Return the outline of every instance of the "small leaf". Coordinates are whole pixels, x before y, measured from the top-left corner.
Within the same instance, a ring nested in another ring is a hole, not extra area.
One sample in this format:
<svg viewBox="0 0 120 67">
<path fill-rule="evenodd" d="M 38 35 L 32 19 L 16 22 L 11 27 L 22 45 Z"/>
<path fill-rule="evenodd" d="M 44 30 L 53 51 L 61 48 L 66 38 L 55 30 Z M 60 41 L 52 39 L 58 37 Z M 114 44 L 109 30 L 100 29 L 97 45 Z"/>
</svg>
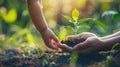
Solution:
<svg viewBox="0 0 120 67">
<path fill-rule="evenodd" d="M 63 15 L 64 18 L 68 20 L 72 20 L 72 18 L 68 16 Z"/>
<path fill-rule="evenodd" d="M 63 15 L 63 17 L 69 21 L 70 22 L 74 22 L 74 21 L 71 17 Z"/>
<path fill-rule="evenodd" d="M 113 45 L 111 50 L 114 50 L 118 45 L 119 47 L 119 43 L 117 43 Z"/>
<path fill-rule="evenodd" d="M 69 29 L 74 30 L 72 26 L 66 26 L 65 28 Z"/>
<path fill-rule="evenodd" d="M 13 9 L 10 9 L 8 13 L 4 18 L 4 19 L 6 22 L 7 23 L 11 24 L 15 22 L 17 18 L 17 12 L 15 8 L 11 8 Z"/>
<path fill-rule="evenodd" d="M 77 21 L 79 16 L 79 11 L 76 9 L 75 8 L 72 12 L 72 16 L 73 20 Z"/>
<path fill-rule="evenodd" d="M 115 43 L 112 47 L 111 50 L 114 50 L 118 45 L 119 47 L 119 43 Z M 110 54 L 111 58 L 113 55 L 113 53 L 111 51 Z"/>
<path fill-rule="evenodd" d="M 79 25 L 79 30 L 81 28 L 86 29 L 90 29 L 90 26 L 86 25 L 81 25 L 80 27 Z"/>
<path fill-rule="evenodd" d="M 65 39 L 67 35 L 67 30 L 64 28 L 62 28 L 59 33 L 59 36 L 58 36 L 60 40 L 65 40 Z"/>
<path fill-rule="evenodd" d="M 85 19 L 80 19 L 78 22 L 79 24 L 84 22 L 92 20 L 94 18 L 83 18 Z"/>
<path fill-rule="evenodd" d="M 80 26 L 79 27 L 79 28 L 77 32 L 78 33 L 89 31 L 90 27 L 91 26 L 86 25 L 82 25 Z"/>
<path fill-rule="evenodd" d="M 94 22 L 104 29 L 105 31 L 107 29 L 107 25 L 96 19 L 94 19 L 93 22 Z"/>
</svg>

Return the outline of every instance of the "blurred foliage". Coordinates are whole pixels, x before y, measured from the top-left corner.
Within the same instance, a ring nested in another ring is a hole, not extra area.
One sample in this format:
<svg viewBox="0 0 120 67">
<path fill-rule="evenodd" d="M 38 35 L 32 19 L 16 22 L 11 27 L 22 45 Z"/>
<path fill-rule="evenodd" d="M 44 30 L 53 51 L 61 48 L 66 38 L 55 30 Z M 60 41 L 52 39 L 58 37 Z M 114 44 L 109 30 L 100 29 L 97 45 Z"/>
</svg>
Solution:
<svg viewBox="0 0 120 67">
<path fill-rule="evenodd" d="M 0 12 L 1 17 L 6 23 L 10 24 L 15 22 L 17 18 L 17 12 L 15 8 L 13 8 L 9 10 L 8 13 L 9 14 L 7 14 Z"/>
<path fill-rule="evenodd" d="M 80 31 L 79 33 L 87 31 L 94 33 L 100 36 L 103 36 L 108 35 L 120 30 L 120 0 L 42 0 L 42 4 L 44 12 L 45 17 L 48 22 L 49 27 L 54 31 L 59 38 L 61 40 L 65 39 L 64 35 L 65 36 L 74 34 L 72 30 L 70 28 L 69 32 L 68 29 L 64 29 L 64 26 L 68 26 L 69 29 L 71 25 L 72 26 L 74 25 L 68 22 L 64 17 L 65 17 L 71 21 L 71 15 L 75 22 L 75 20 L 80 19 L 78 22 L 82 23 L 82 25 L 80 25 Z M 39 32 L 37 31 L 32 22 L 29 15 L 26 2 L 23 0 L 0 0 L 0 51 L 1 53 L 3 49 L 15 48 L 19 50 L 23 49 L 23 45 L 26 46 L 24 49 L 31 49 L 30 46 L 35 47 L 41 48 L 46 48 L 48 49 L 44 44 L 41 37 Z M 76 8 L 76 9 L 78 9 L 73 12 L 71 11 Z M 68 15 L 66 16 L 62 17 L 64 16 L 62 15 Z M 79 18 L 78 16 L 79 14 Z"/>
</svg>

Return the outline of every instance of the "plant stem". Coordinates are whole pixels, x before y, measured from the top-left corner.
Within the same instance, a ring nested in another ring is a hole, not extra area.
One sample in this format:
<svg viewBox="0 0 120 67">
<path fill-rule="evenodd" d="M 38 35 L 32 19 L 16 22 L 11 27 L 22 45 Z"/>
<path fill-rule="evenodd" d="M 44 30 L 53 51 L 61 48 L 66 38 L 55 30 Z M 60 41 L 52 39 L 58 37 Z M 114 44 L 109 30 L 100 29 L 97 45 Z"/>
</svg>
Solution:
<svg viewBox="0 0 120 67">
<path fill-rule="evenodd" d="M 74 52 L 72 52 L 71 57 L 70 63 L 70 67 L 76 67 L 76 63 L 78 58 L 78 53 Z M 74 27 L 75 25 L 74 30 L 75 35 L 79 34 L 78 33 L 78 22 L 76 22 L 78 21 L 74 22 Z"/>
<path fill-rule="evenodd" d="M 0 34 L 2 34 L 2 22 L 0 20 Z"/>
<path fill-rule="evenodd" d="M 74 24 L 75 28 L 74 26 L 74 31 L 75 35 L 78 34 L 78 21 L 75 21 Z"/>
</svg>

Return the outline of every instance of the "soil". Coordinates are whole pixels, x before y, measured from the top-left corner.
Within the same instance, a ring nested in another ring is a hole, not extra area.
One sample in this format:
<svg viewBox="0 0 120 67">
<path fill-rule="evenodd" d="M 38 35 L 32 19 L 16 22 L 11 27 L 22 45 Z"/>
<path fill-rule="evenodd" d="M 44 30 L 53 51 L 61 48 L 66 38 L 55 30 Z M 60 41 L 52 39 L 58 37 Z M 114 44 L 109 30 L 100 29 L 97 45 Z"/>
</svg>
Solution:
<svg viewBox="0 0 120 67">
<path fill-rule="evenodd" d="M 66 44 L 69 46 L 73 47 L 74 46 L 77 44 L 82 42 L 86 40 L 82 38 L 83 39 L 79 39 L 69 40 L 61 41 L 61 43 Z"/>
<path fill-rule="evenodd" d="M 22 56 L 22 53 L 20 53 L 16 50 L 12 49 L 9 50 L 8 50 L 4 53 L 6 54 L 0 54 L 0 67 L 68 67 L 66 66 L 71 67 L 69 66 L 70 64 L 70 54 L 68 53 L 63 53 L 57 52 L 59 53 L 55 53 L 48 51 L 47 50 L 43 56 L 38 56 L 37 51 L 36 54 L 32 53 L 31 54 L 31 55 Z M 105 63 L 106 57 L 109 57 L 110 53 L 111 52 L 107 52 L 105 53 L 95 53 L 87 55 L 79 55 L 79 57 L 75 67 L 106 67 L 106 61 Z M 108 60 L 111 61 L 107 64 L 109 64 L 109 67 L 120 67 L 120 51 L 117 51 L 115 54 L 115 52 L 111 54 L 114 54 L 112 59 Z M 50 55 L 53 54 L 53 56 Z"/>
<path fill-rule="evenodd" d="M 71 53 L 58 52 L 48 51 L 44 51 L 44 54 L 42 50 L 38 49 L 32 50 L 30 54 L 27 52 L 20 52 L 14 49 L 8 49 L 10 50 L 6 50 L 4 54 L 0 54 L 0 67 L 72 67 L 74 66 L 71 66 L 70 61 L 71 57 Z M 120 46 L 118 46 L 114 49 L 116 50 L 106 51 L 105 51 L 97 53 L 97 52 L 86 55 L 82 55 L 80 53 L 76 63 L 76 66 L 73 67 L 119 67 L 120 67 Z M 78 40 L 75 41 L 77 42 L 71 42 L 70 41 L 70 45 L 73 46 L 78 43 L 81 42 L 85 41 L 84 40 L 84 39 L 80 41 Z M 68 44 L 69 42 L 67 41 L 68 42 L 63 42 L 61 43 L 66 43 Z"/>
</svg>

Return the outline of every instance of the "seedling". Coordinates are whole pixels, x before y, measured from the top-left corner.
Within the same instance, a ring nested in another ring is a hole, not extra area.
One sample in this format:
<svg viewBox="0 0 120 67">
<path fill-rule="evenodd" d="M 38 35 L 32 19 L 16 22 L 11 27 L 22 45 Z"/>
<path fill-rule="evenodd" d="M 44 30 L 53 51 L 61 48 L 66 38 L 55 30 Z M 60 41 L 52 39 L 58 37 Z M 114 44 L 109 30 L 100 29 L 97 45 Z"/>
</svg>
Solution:
<svg viewBox="0 0 120 67">
<path fill-rule="evenodd" d="M 79 25 L 79 20 L 78 20 L 80 12 L 79 14 L 79 11 L 76 9 L 75 8 L 72 12 L 72 18 L 68 16 L 63 16 L 68 20 L 70 21 L 68 22 L 71 22 L 73 26 L 69 26 L 71 25 L 65 27 L 65 28 L 69 28 L 69 29 L 73 30 L 74 34 L 78 34 L 78 30 L 80 26 Z"/>
<path fill-rule="evenodd" d="M 72 17 L 68 16 L 63 15 L 65 16 L 63 17 L 65 18 L 72 24 L 67 26 L 64 28 L 69 29 L 73 31 L 75 35 L 80 33 L 83 32 L 90 31 L 90 28 L 92 27 L 90 27 L 92 23 L 88 24 L 90 23 L 86 24 L 83 23 L 85 22 L 93 22 L 97 24 L 99 26 L 105 30 L 107 29 L 107 25 L 103 23 L 99 20 L 95 18 L 87 18 L 79 19 L 80 13 L 77 9 L 74 9 L 72 12 Z"/>
<path fill-rule="evenodd" d="M 73 35 L 76 35 L 82 32 L 85 32 L 90 31 L 93 24 L 94 23 L 95 23 L 104 30 L 108 29 L 107 28 L 107 25 L 103 23 L 99 20 L 95 18 L 87 18 L 79 19 L 80 17 L 80 12 L 75 8 L 72 12 L 72 17 L 64 15 L 63 14 L 64 18 L 66 18 L 71 24 L 67 26 L 65 26 L 65 29 L 67 29 L 67 31 L 71 31 L 72 30 L 73 31 Z M 66 42 L 62 41 L 62 43 L 66 43 L 66 44 L 72 47 L 77 44 L 81 42 L 85 41 L 85 39 L 79 39 L 81 40 L 76 39 L 72 41 L 68 41 Z M 88 22 L 89 22 L 89 23 L 88 24 Z M 69 44 L 70 44 L 71 45 L 69 45 Z"/>
<path fill-rule="evenodd" d="M 105 31 L 107 29 L 107 25 L 106 25 L 100 21 L 94 18 L 89 18 L 79 19 L 80 13 L 77 9 L 74 9 L 72 12 L 72 17 L 66 16 L 64 15 L 65 18 L 70 22 L 71 22 L 71 25 L 65 27 L 66 29 L 70 29 L 67 31 L 72 30 L 74 34 L 75 35 L 76 35 L 82 32 L 90 31 L 90 25 L 84 24 L 84 22 L 89 22 L 90 21 L 94 22 L 104 29 Z M 76 39 L 71 42 L 72 41 L 64 41 L 66 42 L 62 41 L 62 43 L 68 44 L 67 45 L 72 47 L 77 44 L 82 42 L 86 40 L 84 39 L 80 40 L 82 39 Z M 75 66 L 75 62 L 76 63 L 79 56 L 78 55 L 76 52 L 74 52 L 71 54 L 71 58 L 70 63 L 73 65 L 69 65 L 72 67 Z"/>
</svg>

